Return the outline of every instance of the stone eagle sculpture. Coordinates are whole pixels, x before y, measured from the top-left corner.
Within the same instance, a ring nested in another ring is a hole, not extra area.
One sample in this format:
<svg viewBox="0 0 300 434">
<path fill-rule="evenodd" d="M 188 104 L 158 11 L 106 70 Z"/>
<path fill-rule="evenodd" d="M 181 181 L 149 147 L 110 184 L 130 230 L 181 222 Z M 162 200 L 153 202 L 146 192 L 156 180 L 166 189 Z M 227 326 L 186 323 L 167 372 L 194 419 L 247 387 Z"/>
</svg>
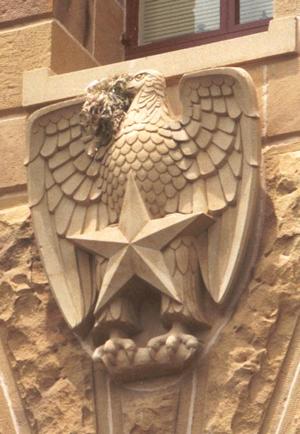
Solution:
<svg viewBox="0 0 300 434">
<path fill-rule="evenodd" d="M 167 101 L 165 78 L 157 71 L 148 70 L 129 75 L 123 83 L 127 99 L 118 122 L 108 124 L 108 132 L 97 127 L 97 109 L 89 107 L 94 130 L 88 135 L 80 120 L 83 99 L 67 101 L 39 110 L 31 119 L 29 130 L 28 189 L 35 231 L 46 271 L 57 301 L 69 325 L 83 338 L 93 340 L 94 355 L 111 373 L 119 365 L 152 366 L 159 360 L 166 366 L 168 357 L 172 365 L 177 356 L 185 364 L 198 349 L 197 331 L 209 326 L 201 296 L 205 287 L 215 304 L 220 304 L 238 284 L 245 265 L 251 234 L 255 229 L 259 184 L 260 137 L 255 90 L 249 75 L 240 68 L 219 68 L 183 76 L 179 85 L 183 116 L 174 117 Z M 166 333 L 149 333 L 148 343 L 139 351 L 135 338 L 141 331 L 139 308 L 143 295 L 143 285 L 159 292 L 161 300 L 160 318 Z"/>
</svg>

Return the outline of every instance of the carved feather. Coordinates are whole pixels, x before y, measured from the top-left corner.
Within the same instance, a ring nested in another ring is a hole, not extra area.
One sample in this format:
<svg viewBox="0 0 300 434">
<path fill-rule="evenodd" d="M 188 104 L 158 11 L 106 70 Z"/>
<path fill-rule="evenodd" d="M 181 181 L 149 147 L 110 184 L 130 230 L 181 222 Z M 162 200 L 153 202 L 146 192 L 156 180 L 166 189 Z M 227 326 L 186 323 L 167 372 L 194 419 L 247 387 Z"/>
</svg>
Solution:
<svg viewBox="0 0 300 434">
<path fill-rule="evenodd" d="M 184 119 L 181 126 L 188 131 L 191 120 L 193 120 L 193 130 L 199 132 L 190 140 L 197 146 L 198 150 L 189 144 L 177 142 L 181 148 L 186 147 L 193 150 L 188 156 L 197 162 L 199 173 L 195 172 L 193 183 L 193 211 L 203 210 L 217 213 L 217 222 L 209 229 L 207 237 L 203 234 L 199 239 L 201 255 L 199 257 L 199 262 L 205 284 L 216 302 L 220 302 L 232 288 L 240 270 L 239 265 L 246 252 L 246 242 L 238 253 L 236 245 L 248 235 L 249 223 L 253 217 L 256 204 L 254 199 L 257 195 L 259 174 L 257 170 L 260 154 L 260 142 L 256 100 L 251 79 L 244 71 L 232 68 L 223 68 L 184 76 L 180 84 L 180 92 L 183 105 Z M 201 107 L 197 114 L 189 109 L 196 104 Z M 221 241 L 222 233 L 226 233 L 226 242 Z M 248 189 L 247 176 L 253 190 Z M 185 193 L 186 185 L 180 193 L 180 197 Z M 199 123 L 199 130 L 194 123 Z M 197 88 L 197 96 L 193 90 Z"/>
<path fill-rule="evenodd" d="M 240 271 L 241 262 L 246 250 L 246 240 L 254 211 L 258 181 L 259 147 L 259 136 L 255 102 L 249 78 L 245 73 L 233 68 L 204 71 L 184 77 L 180 85 L 184 120 L 173 119 L 164 102 L 163 109 L 157 109 L 157 100 L 151 92 L 140 99 L 140 108 L 134 107 L 125 118 L 124 125 L 108 148 L 96 149 L 91 137 L 85 137 L 78 116 L 81 102 L 68 101 L 42 111 L 32 119 L 32 139 L 29 160 L 29 194 L 36 224 L 42 227 L 39 241 L 45 258 L 52 258 L 52 264 L 47 265 L 52 286 L 59 289 L 58 299 L 67 319 L 72 327 L 78 327 L 92 308 L 95 300 L 97 284 L 93 282 L 95 272 L 89 254 L 76 251 L 67 237 L 71 234 L 97 230 L 117 222 L 128 175 L 133 172 L 150 212 L 155 216 L 171 213 L 214 212 L 217 220 L 208 231 L 207 235 L 200 233 L 198 249 L 203 280 L 215 301 L 220 302 L 232 287 Z M 183 274 L 189 276 L 188 286 L 192 287 L 192 274 L 197 272 L 194 257 L 190 257 L 193 244 L 179 243 L 175 253 L 170 247 L 167 260 L 172 273 L 182 279 Z M 159 87 L 154 85 L 154 92 L 163 100 L 164 95 Z M 67 277 L 63 275 L 63 267 L 71 274 Z M 249 103 L 245 103 L 248 93 L 252 95 Z M 237 250 L 236 245 L 242 245 L 242 250 Z M 224 231 L 229 234 L 222 240 Z M 54 262 L 58 270 L 52 269 Z"/>
</svg>

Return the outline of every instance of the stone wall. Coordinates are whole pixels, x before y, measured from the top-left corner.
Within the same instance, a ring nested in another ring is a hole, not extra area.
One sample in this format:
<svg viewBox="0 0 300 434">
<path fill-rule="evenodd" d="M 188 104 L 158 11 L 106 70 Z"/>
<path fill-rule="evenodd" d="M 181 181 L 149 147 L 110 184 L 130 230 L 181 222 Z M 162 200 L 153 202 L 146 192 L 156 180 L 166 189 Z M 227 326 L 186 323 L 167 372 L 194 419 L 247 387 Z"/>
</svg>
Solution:
<svg viewBox="0 0 300 434">
<path fill-rule="evenodd" d="M 286 359 L 299 358 L 299 350 L 290 344 L 296 329 L 300 305 L 299 285 L 300 235 L 299 213 L 300 209 L 300 140 L 293 145 L 281 143 L 264 149 L 264 224 L 257 261 L 252 279 L 245 290 L 231 319 L 222 332 L 203 364 L 206 380 L 206 402 L 201 402 L 202 389 L 198 391 L 199 405 L 203 414 L 201 433 L 206 434 L 270 434 L 275 433 L 272 416 L 265 418 L 266 414 L 282 411 L 280 406 L 272 408 L 268 405 L 280 397 L 281 389 L 288 386 L 293 377 L 293 365 L 287 361 L 283 385 L 277 385 Z M 34 241 L 28 207 L 24 205 L 2 211 L 0 215 L 0 270 L 0 326 L 1 334 L 22 401 L 27 419 L 33 433 L 67 433 L 94 434 L 96 427 L 94 409 L 91 361 L 67 327 L 50 292 Z M 296 434 L 299 428 L 295 408 L 290 416 L 295 418 L 294 426 L 284 434 Z"/>
<path fill-rule="evenodd" d="M 299 337 L 300 281 L 299 263 L 300 259 L 300 140 L 293 146 L 282 144 L 264 150 L 264 168 L 263 173 L 265 181 L 264 204 L 264 223 L 257 260 L 252 279 L 244 292 L 230 321 L 223 330 L 206 361 L 206 395 L 210 398 L 200 407 L 203 413 L 201 434 L 230 434 L 271 434 L 275 433 L 294 434 L 299 432 L 299 419 L 296 421 L 297 410 L 292 409 L 293 402 L 288 402 L 285 389 L 295 374 L 296 366 L 291 363 L 291 359 L 299 360 L 300 351 L 292 340 L 294 333 Z M 287 400 L 287 415 L 294 424 L 287 430 L 283 429 L 277 432 L 280 417 L 283 413 L 281 404 Z M 282 401 L 279 405 L 274 405 L 278 398 Z"/>
<path fill-rule="evenodd" d="M 16 1 L 13 8 L 0 0 L 0 91 L 3 96 L 0 103 L 0 144 L 2 155 L 0 162 L 0 321 L 0 372 L 0 406 L 6 406 L 0 417 L 6 414 L 0 433 L 14 429 L 16 422 L 21 434 L 37 433 L 54 434 L 94 434 L 96 430 L 92 373 L 90 360 L 66 325 L 51 294 L 34 241 L 26 198 L 26 177 L 23 161 L 25 154 L 25 130 L 27 117 L 36 107 L 22 108 L 22 73 L 29 69 L 47 67 L 56 73 L 70 72 L 123 59 L 123 49 L 119 40 L 123 25 L 123 10 L 115 0 L 26 1 Z M 262 172 L 264 183 L 264 223 L 256 265 L 251 281 L 245 290 L 232 317 L 209 354 L 203 368 L 206 373 L 207 403 L 199 402 L 198 412 L 201 416 L 199 434 L 298 434 L 300 429 L 293 400 L 288 401 L 295 372 L 295 360 L 299 360 L 299 349 L 295 343 L 300 330 L 296 323 L 299 312 L 300 190 L 300 61 L 298 56 L 281 57 L 243 64 L 254 80 L 258 94 L 262 122 L 264 165 Z M 300 14 L 299 0 L 275 0 L 275 16 Z M 10 373 L 3 370 L 8 358 Z"/>
<path fill-rule="evenodd" d="M 0 332 L 24 408 L 27 419 L 32 433 L 65 433 L 91 434 L 95 432 L 94 410 L 90 358 L 81 348 L 78 342 L 69 330 L 62 317 L 51 294 L 35 244 L 31 225 L 29 208 L 25 205 L 0 212 Z"/>
</svg>

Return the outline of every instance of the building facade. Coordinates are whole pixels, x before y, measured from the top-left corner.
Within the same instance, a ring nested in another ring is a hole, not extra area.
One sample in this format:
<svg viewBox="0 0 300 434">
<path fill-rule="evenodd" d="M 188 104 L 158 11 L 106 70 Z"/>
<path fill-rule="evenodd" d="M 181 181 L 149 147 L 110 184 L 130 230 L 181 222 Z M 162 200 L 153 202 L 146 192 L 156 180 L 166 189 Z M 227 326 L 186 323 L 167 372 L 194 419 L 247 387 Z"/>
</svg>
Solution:
<svg viewBox="0 0 300 434">
<path fill-rule="evenodd" d="M 203 363 L 203 380 L 197 393 L 206 390 L 205 402 L 200 400 L 195 410 L 200 417 L 194 434 L 298 434 L 300 430 L 299 409 L 299 326 L 300 194 L 300 113 L 299 0 L 273 0 L 273 19 L 260 31 L 200 42 L 186 48 L 174 46 L 171 51 L 166 48 L 150 54 L 141 47 L 136 51 L 128 49 L 130 38 L 124 3 L 116 0 L 25 1 L 5 2 L 0 0 L 0 148 L 2 152 L 0 169 L 0 433 L 91 434 L 101 431 L 101 417 L 96 417 L 96 398 L 91 359 L 67 326 L 50 291 L 33 235 L 27 196 L 26 170 L 23 163 L 26 157 L 26 126 L 29 115 L 37 109 L 55 102 L 81 95 L 91 81 L 118 73 L 133 72 L 149 68 L 161 71 L 167 79 L 169 97 L 176 113 L 178 106 L 177 83 L 183 74 L 214 67 L 237 66 L 244 68 L 253 79 L 258 97 L 263 145 L 262 192 L 259 221 L 263 221 L 262 227 L 252 228 L 258 239 L 256 259 L 250 279 Z M 129 433 L 154 433 L 149 427 Z"/>
</svg>

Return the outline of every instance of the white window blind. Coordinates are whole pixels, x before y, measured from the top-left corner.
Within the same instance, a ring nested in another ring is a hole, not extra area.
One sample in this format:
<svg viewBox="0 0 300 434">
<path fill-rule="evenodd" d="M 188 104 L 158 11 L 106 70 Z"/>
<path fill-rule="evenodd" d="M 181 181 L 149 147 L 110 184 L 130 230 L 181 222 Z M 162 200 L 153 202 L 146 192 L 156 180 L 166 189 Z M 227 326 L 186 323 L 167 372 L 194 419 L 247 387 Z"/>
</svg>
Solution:
<svg viewBox="0 0 300 434">
<path fill-rule="evenodd" d="M 220 28 L 220 0 L 140 0 L 139 35 L 139 46 L 160 40 L 180 35 L 216 30 Z"/>
<path fill-rule="evenodd" d="M 241 24 L 253 21 L 264 19 L 271 18 L 273 14 L 273 0 L 240 0 L 240 22 Z"/>
</svg>

